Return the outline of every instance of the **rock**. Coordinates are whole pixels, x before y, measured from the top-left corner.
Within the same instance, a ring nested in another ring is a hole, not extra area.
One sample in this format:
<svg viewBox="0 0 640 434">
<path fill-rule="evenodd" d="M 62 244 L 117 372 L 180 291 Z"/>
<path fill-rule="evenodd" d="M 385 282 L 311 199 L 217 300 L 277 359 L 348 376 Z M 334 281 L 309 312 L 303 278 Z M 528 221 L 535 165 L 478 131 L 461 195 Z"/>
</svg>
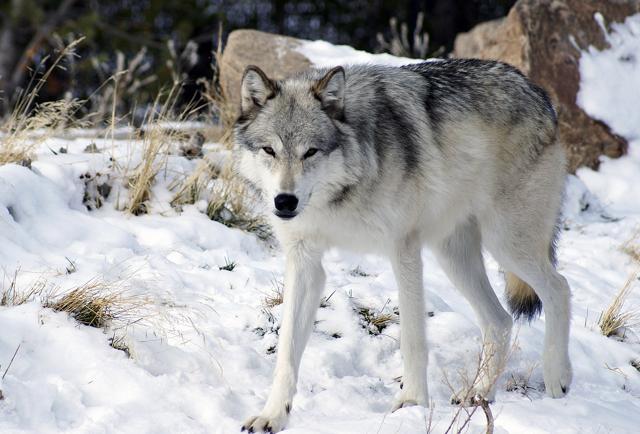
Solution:
<svg viewBox="0 0 640 434">
<path fill-rule="evenodd" d="M 454 56 L 501 60 L 518 67 L 536 83 L 548 91 L 558 112 L 560 138 L 567 150 L 570 171 L 574 172 L 580 165 L 597 169 L 600 156 L 618 157 L 624 154 L 628 146 L 626 140 L 612 133 L 607 125 L 588 116 L 576 103 L 580 80 L 579 69 L 580 51 L 591 45 L 599 49 L 607 48 L 606 36 L 595 17 L 596 12 L 602 14 L 606 23 L 621 22 L 628 16 L 640 12 L 640 0 L 519 0 L 505 18 L 480 24 L 467 33 L 459 34 L 454 45 Z"/>
<path fill-rule="evenodd" d="M 203 155 L 203 146 L 206 139 L 204 135 L 199 131 L 198 131 L 190 137 L 188 141 L 180 146 L 180 154 L 188 159 L 192 159 L 204 156 Z"/>
<path fill-rule="evenodd" d="M 236 108 L 236 114 L 239 110 L 240 98 L 240 85 L 244 69 L 249 65 L 255 65 L 259 67 L 270 77 L 276 79 L 281 79 L 310 67 L 311 63 L 305 56 L 295 49 L 301 45 L 302 41 L 294 38 L 272 34 L 254 30 L 243 30 L 232 31 L 227 40 L 220 64 L 220 83 L 225 94 Z"/>
<path fill-rule="evenodd" d="M 83 151 L 85 153 L 98 153 L 100 152 L 95 142 L 92 142 L 88 145 L 87 145 Z"/>
</svg>

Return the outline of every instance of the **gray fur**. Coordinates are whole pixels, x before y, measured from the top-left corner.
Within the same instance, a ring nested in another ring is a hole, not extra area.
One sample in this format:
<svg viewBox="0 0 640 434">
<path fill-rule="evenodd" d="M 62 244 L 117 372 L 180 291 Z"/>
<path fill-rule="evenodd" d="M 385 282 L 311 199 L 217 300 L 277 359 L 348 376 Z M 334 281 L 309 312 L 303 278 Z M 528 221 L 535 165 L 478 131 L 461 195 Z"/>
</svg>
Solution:
<svg viewBox="0 0 640 434">
<path fill-rule="evenodd" d="M 425 244 L 432 250 L 450 279 L 475 308 L 485 340 L 496 352 L 476 392 L 492 400 L 495 380 L 505 361 L 513 321 L 496 298 L 486 275 L 482 255 L 483 247 L 528 289 L 523 293 L 529 300 L 542 299 L 546 320 L 544 375 L 547 392 L 555 398 L 564 395 L 572 378 L 568 355 L 569 313 L 569 286 L 555 268 L 556 217 L 559 211 L 565 174 L 565 154 L 557 139 L 557 117 L 546 93 L 511 66 L 498 62 L 475 60 L 441 60 L 397 68 L 371 65 L 309 70 L 282 81 L 273 81 L 258 72 L 243 82 L 244 95 L 258 95 L 258 100 L 247 99 L 234 128 L 238 171 L 261 190 L 267 207 L 273 208 L 274 197 L 280 194 L 295 195 L 298 201 L 295 217 L 270 214 L 273 226 L 287 257 L 284 308 L 274 386 L 262 414 L 249 420 L 244 428 L 258 431 L 267 426 L 277 431 L 288 420 L 285 408 L 293 398 L 300 359 L 310 332 L 325 278 L 321 263 L 323 252 L 333 246 L 389 256 L 398 282 L 401 319 L 401 350 L 405 367 L 402 389 L 394 407 L 427 403 L 425 322 L 420 251 Z M 514 313 L 528 315 L 540 304 L 514 308 Z"/>
</svg>

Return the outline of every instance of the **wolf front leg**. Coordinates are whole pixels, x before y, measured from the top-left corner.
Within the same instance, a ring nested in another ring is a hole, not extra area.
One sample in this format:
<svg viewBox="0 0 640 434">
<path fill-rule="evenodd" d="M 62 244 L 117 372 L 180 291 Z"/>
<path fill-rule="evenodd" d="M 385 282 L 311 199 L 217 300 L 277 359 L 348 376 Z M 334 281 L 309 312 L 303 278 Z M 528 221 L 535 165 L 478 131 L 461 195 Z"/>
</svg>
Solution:
<svg viewBox="0 0 640 434">
<path fill-rule="evenodd" d="M 287 421 L 296 387 L 301 357 L 313 327 L 316 313 L 325 282 L 325 274 L 321 263 L 322 251 L 310 247 L 299 241 L 287 248 L 284 294 L 283 316 L 279 336 L 276 364 L 272 388 L 262 413 L 258 416 L 249 418 L 242 427 L 242 431 L 257 432 L 276 432 L 281 430 Z"/>
<path fill-rule="evenodd" d="M 401 350 L 404 366 L 402 385 L 402 389 L 392 408 L 392 412 L 403 407 L 414 405 L 428 406 L 427 369 L 427 360 L 426 325 L 423 282 L 422 273 L 421 245 L 417 237 L 408 237 L 396 245 L 391 257 L 392 265 L 399 291 L 400 318 L 401 332 Z"/>
</svg>

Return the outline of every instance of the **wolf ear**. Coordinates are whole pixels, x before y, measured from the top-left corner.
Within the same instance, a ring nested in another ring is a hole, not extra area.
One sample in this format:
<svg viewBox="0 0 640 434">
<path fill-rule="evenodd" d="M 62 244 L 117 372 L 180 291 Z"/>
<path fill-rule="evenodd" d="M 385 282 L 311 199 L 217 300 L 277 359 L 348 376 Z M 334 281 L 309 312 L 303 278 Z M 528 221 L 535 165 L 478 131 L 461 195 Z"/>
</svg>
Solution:
<svg viewBox="0 0 640 434">
<path fill-rule="evenodd" d="M 268 99 L 273 97 L 277 91 L 277 86 L 275 82 L 267 77 L 267 76 L 259 67 L 252 65 L 246 67 L 243 75 L 241 85 L 241 112 L 245 113 L 257 107 L 262 107 Z"/>
<path fill-rule="evenodd" d="M 344 111 L 345 72 L 342 66 L 337 66 L 328 71 L 325 76 L 316 82 L 312 88 L 315 96 L 320 100 L 322 107 L 327 113 L 331 117 L 335 119 L 342 119 Z"/>
</svg>

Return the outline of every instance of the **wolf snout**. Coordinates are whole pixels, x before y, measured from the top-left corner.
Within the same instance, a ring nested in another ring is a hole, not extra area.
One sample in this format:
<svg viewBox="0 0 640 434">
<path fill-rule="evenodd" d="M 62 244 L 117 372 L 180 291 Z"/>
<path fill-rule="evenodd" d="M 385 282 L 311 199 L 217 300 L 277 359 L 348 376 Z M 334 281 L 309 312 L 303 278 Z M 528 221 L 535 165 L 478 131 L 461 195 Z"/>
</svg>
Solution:
<svg viewBox="0 0 640 434">
<path fill-rule="evenodd" d="M 299 202 L 297 196 L 290 194 L 284 193 L 282 194 L 278 194 L 274 199 L 274 203 L 276 210 L 275 214 L 279 217 L 284 219 L 288 219 L 294 217 L 297 213 L 295 211 Z"/>
</svg>

